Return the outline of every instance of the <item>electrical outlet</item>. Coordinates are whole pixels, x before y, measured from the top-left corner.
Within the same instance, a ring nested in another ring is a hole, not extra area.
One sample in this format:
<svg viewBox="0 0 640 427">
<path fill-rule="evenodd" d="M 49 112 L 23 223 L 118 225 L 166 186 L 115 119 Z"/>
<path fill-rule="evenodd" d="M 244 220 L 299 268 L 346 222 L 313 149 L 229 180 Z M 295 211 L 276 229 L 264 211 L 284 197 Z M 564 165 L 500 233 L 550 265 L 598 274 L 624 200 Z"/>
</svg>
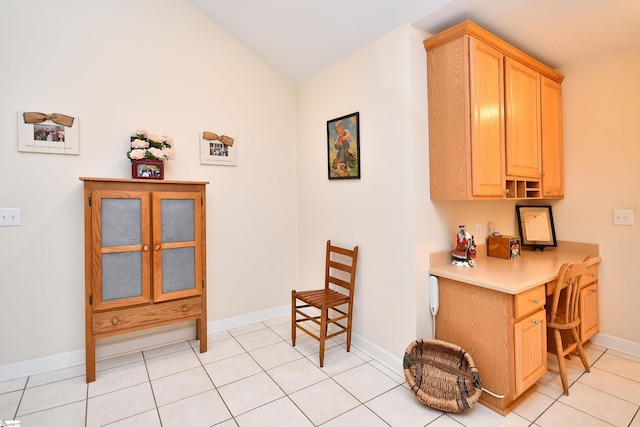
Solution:
<svg viewBox="0 0 640 427">
<path fill-rule="evenodd" d="M 17 226 L 21 225 L 21 208 L 0 208 L 0 226 Z"/>
<path fill-rule="evenodd" d="M 623 210 L 613 209 L 613 224 L 616 225 L 633 226 L 633 210 Z"/>
</svg>

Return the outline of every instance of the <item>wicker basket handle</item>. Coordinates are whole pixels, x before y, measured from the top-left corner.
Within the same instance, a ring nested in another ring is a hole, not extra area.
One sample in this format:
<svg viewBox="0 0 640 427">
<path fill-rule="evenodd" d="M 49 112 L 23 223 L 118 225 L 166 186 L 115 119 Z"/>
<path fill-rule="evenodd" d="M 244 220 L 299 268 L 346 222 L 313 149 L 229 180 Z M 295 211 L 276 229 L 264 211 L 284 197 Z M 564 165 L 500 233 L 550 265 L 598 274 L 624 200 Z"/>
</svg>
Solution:
<svg viewBox="0 0 640 427">
<path fill-rule="evenodd" d="M 408 353 L 405 353 L 403 363 L 403 368 L 406 369 L 418 364 L 429 365 L 441 370 L 457 376 L 462 377 L 472 382 L 477 389 L 482 389 L 480 378 L 478 372 L 474 371 L 470 373 L 457 368 L 434 360 L 415 357 Z"/>
</svg>

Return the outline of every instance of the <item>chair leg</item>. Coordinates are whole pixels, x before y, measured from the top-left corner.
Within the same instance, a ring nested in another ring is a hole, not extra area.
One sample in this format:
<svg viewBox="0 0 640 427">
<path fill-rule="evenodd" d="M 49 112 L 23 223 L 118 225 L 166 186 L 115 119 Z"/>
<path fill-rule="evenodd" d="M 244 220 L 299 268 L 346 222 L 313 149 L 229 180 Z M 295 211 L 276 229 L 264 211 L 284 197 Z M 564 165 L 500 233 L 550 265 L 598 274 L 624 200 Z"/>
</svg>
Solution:
<svg viewBox="0 0 640 427">
<path fill-rule="evenodd" d="M 349 309 L 349 315 L 347 323 L 347 329 L 346 336 L 347 334 L 346 341 L 346 352 L 350 352 L 351 341 L 352 321 L 351 313 L 351 309 Z"/>
<path fill-rule="evenodd" d="M 566 364 L 564 358 L 564 349 L 560 332 L 558 329 L 554 329 L 554 334 L 556 347 L 556 351 L 558 362 L 559 368 L 559 372 L 563 388 L 564 395 L 569 395 L 568 386 L 568 381 L 566 368 Z"/>
<path fill-rule="evenodd" d="M 291 330 L 292 346 L 296 346 L 296 291 L 292 289 L 292 296 L 291 307 L 292 311 L 291 316 Z"/>
<path fill-rule="evenodd" d="M 577 345 L 576 346 L 577 349 L 584 368 L 586 372 L 590 372 L 589 362 L 588 361 L 585 353 L 579 338 L 578 332 L 577 332 L 576 328 L 572 328 L 571 331 L 573 337 Z"/>
<path fill-rule="evenodd" d="M 328 317 L 327 309 L 323 307 L 321 310 L 321 314 L 320 337 L 320 346 L 319 357 L 320 367 L 323 367 L 324 363 L 324 358 L 325 342 L 327 331 L 327 315 Z"/>
</svg>

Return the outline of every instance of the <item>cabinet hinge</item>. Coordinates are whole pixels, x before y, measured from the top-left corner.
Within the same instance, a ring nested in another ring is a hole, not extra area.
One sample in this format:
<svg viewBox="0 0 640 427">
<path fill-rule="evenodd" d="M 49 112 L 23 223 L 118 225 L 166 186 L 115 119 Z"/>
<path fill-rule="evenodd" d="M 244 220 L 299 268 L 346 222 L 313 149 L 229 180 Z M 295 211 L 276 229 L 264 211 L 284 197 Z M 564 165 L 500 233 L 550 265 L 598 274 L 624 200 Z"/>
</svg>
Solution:
<svg viewBox="0 0 640 427">
<path fill-rule="evenodd" d="M 205 287 L 205 282 L 203 278 L 202 283 L 202 289 L 206 288 Z"/>
<path fill-rule="evenodd" d="M 89 196 L 88 199 L 88 204 L 91 208 L 92 204 L 92 196 Z"/>
<path fill-rule="evenodd" d="M 93 305 L 93 295 L 90 295 L 89 298 L 89 304 L 92 305 Z"/>
</svg>

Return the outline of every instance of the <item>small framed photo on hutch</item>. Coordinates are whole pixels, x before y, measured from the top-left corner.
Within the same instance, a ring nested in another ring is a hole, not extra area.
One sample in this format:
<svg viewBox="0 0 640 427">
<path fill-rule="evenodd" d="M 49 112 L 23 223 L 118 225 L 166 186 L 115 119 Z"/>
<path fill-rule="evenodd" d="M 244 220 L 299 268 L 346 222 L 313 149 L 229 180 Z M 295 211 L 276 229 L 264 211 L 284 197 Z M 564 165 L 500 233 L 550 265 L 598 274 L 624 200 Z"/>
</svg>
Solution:
<svg viewBox="0 0 640 427">
<path fill-rule="evenodd" d="M 18 151 L 51 154 L 58 154 L 79 155 L 79 118 L 59 113 L 47 113 L 18 111 L 17 117 L 18 133 Z"/>
<path fill-rule="evenodd" d="M 516 209 L 522 246 L 532 246 L 534 250 L 539 249 L 543 251 L 545 247 L 556 247 L 557 243 L 553 219 L 551 206 L 530 206 L 516 205 Z"/>
<path fill-rule="evenodd" d="M 361 175 L 360 158 L 360 142 L 359 119 L 359 111 L 351 114 L 340 117 L 327 121 L 327 141 L 328 163 L 328 179 L 332 180 L 337 179 L 360 179 Z"/>
<path fill-rule="evenodd" d="M 132 160 L 132 178 L 137 179 L 164 179 L 164 166 L 163 161 L 159 160 L 142 159 L 138 160 Z"/>
<path fill-rule="evenodd" d="M 212 132 L 206 131 L 200 134 L 200 163 L 207 165 L 216 165 L 237 166 L 238 162 L 238 144 L 234 142 L 233 138 L 223 135 L 219 136 Z"/>
</svg>

